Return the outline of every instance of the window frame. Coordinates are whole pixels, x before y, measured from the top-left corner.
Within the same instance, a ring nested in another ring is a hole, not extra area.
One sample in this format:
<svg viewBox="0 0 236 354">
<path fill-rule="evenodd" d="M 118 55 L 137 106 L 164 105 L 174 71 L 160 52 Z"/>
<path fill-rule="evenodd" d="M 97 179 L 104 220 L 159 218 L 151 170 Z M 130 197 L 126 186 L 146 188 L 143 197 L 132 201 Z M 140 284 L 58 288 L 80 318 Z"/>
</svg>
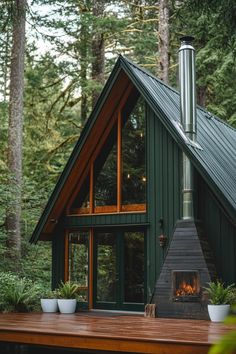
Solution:
<svg viewBox="0 0 236 354">
<path fill-rule="evenodd" d="M 131 204 L 122 204 L 122 131 L 123 127 L 122 116 L 122 112 L 129 99 L 120 104 L 118 108 L 112 117 L 110 124 L 106 128 L 104 132 L 103 136 L 99 145 L 94 152 L 92 157 L 90 159 L 83 175 L 83 179 L 86 178 L 86 175 L 89 175 L 89 206 L 87 207 L 73 208 L 71 207 L 73 203 L 74 197 L 67 209 L 67 215 L 91 215 L 125 213 L 131 213 L 136 212 L 141 213 L 145 213 L 147 208 L 147 203 Z M 112 129 L 114 128 L 115 124 L 117 124 L 117 165 L 117 205 L 94 206 L 95 199 L 94 192 L 94 166 L 96 159 L 101 151 Z M 140 95 L 136 90 L 135 95 L 133 109 L 138 101 Z M 77 193 L 78 193 L 83 183 L 80 183 L 80 188 L 77 189 Z M 146 124 L 146 108 L 145 110 L 145 126 Z M 147 156 L 147 148 L 145 153 Z"/>
</svg>

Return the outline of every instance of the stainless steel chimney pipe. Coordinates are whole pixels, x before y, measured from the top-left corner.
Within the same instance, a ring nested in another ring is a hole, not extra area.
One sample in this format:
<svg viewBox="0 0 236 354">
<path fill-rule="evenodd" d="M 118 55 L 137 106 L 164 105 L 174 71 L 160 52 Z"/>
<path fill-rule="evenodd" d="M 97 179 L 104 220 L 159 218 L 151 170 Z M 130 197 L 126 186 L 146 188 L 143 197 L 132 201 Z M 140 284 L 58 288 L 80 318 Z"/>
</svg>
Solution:
<svg viewBox="0 0 236 354">
<path fill-rule="evenodd" d="M 179 51 L 179 74 L 180 82 L 181 122 L 183 126 L 184 130 L 186 134 L 191 140 L 195 141 L 196 131 L 197 133 L 196 118 L 196 84 L 195 61 L 195 50 L 191 44 L 194 38 L 189 36 L 181 37 L 181 45 Z"/>
<path fill-rule="evenodd" d="M 196 141 L 197 126 L 196 121 L 196 85 L 195 62 L 195 50 L 191 44 L 194 37 L 186 36 L 181 38 L 181 45 L 179 51 L 179 69 L 180 91 L 180 99 L 181 121 L 186 136 L 193 141 Z M 183 188 L 182 192 L 183 200 L 183 212 L 182 219 L 194 219 L 193 200 L 194 184 L 193 179 L 193 170 L 191 162 L 183 151 L 183 164 L 182 168 L 183 174 Z"/>
</svg>

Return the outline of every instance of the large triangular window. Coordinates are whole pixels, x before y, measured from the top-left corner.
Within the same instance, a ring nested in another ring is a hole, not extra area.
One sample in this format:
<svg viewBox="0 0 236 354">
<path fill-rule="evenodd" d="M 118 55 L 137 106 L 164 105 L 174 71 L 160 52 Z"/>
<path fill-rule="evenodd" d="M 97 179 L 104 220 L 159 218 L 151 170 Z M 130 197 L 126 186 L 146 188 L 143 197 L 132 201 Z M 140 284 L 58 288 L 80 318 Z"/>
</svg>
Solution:
<svg viewBox="0 0 236 354">
<path fill-rule="evenodd" d="M 80 214 L 89 214 L 90 212 L 90 175 L 88 174 L 85 179 L 80 188 L 80 190 L 72 205 L 70 213 Z"/>
<path fill-rule="evenodd" d="M 145 107 L 143 99 L 134 95 L 126 104 L 117 111 L 115 122 L 109 132 L 104 132 L 105 141 L 102 146 L 97 146 L 91 159 L 88 163 L 88 167 L 82 184 L 78 187 L 79 192 L 73 202 L 69 212 L 75 214 L 87 214 L 146 211 L 146 134 Z"/>
</svg>

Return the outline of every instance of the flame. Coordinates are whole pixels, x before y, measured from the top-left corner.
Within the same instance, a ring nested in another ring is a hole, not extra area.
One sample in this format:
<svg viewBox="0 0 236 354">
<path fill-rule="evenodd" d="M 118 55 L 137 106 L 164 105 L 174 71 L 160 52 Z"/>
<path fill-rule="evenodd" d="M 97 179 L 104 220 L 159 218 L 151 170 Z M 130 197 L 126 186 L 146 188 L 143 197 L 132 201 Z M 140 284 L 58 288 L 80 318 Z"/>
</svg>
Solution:
<svg viewBox="0 0 236 354">
<path fill-rule="evenodd" d="M 176 291 L 176 296 L 185 296 L 194 295 L 198 293 L 197 288 L 195 284 L 191 285 L 187 283 L 185 282 L 187 281 L 182 281 L 182 282 L 179 287 Z"/>
</svg>

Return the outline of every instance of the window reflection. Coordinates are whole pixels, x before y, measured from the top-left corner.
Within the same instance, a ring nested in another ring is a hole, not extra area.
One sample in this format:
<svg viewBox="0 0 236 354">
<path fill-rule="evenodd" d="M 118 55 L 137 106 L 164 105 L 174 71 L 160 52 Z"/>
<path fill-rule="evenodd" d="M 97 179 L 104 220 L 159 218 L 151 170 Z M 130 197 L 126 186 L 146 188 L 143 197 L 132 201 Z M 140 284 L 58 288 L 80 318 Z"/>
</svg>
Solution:
<svg viewBox="0 0 236 354">
<path fill-rule="evenodd" d="M 76 213 L 77 210 L 80 214 L 88 214 L 89 212 L 89 195 L 90 181 L 90 177 L 88 174 L 84 182 L 81 187 L 79 192 L 73 204 L 71 209 L 72 213 Z"/>
<path fill-rule="evenodd" d="M 79 292 L 79 301 L 86 302 L 88 301 L 88 270 L 89 248 L 89 232 L 70 232 L 68 236 L 69 238 L 69 270 L 68 279 L 72 282 L 78 284 L 80 289 Z"/>
<path fill-rule="evenodd" d="M 115 302 L 116 298 L 116 239 L 113 233 L 98 233 L 96 238 L 97 246 L 97 280 L 96 278 L 97 286 L 97 297 L 96 302 Z"/>
<path fill-rule="evenodd" d="M 109 136 L 101 152 L 95 162 L 94 167 L 94 211 L 98 213 L 100 209 L 101 210 L 100 206 L 112 206 L 111 211 L 116 211 L 117 199 L 117 124 L 116 124 Z"/>
<path fill-rule="evenodd" d="M 125 253 L 124 258 L 124 289 L 125 293 L 124 300 L 125 302 L 136 303 L 144 303 L 144 236 L 143 232 L 124 232 L 124 249 Z"/>
<path fill-rule="evenodd" d="M 122 130 L 122 160 L 123 164 L 122 183 L 122 205 L 143 204 L 146 202 L 146 165 L 145 138 L 146 134 L 145 129 L 145 120 L 144 103 L 141 97 L 139 98 L 134 108 L 127 118 L 127 110 L 123 112 L 123 119 L 126 121 Z"/>
</svg>

